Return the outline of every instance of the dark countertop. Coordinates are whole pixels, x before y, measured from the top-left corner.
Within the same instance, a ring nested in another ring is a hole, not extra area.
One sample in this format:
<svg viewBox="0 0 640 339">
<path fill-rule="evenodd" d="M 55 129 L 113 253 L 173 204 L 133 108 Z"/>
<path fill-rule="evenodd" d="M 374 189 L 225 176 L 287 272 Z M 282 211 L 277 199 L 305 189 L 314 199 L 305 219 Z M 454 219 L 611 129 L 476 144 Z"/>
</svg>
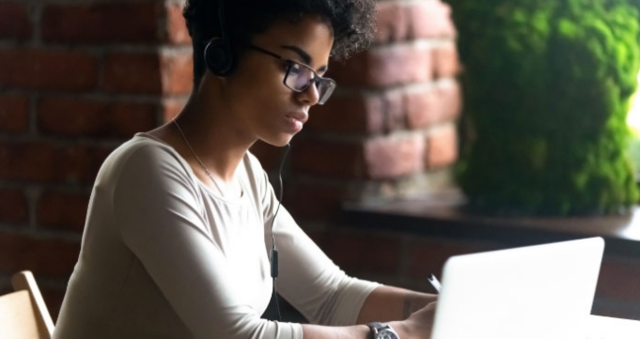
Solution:
<svg viewBox="0 0 640 339">
<path fill-rule="evenodd" d="M 354 227 L 400 232 L 428 236 L 437 236 L 457 238 L 469 238 L 499 241 L 511 246 L 520 246 L 597 236 L 603 237 L 606 242 L 606 253 L 611 254 L 630 255 L 640 257 L 640 207 L 635 207 L 629 215 L 596 216 L 582 217 L 504 217 L 475 214 L 465 209 L 466 201 L 459 192 L 454 191 L 426 197 L 405 200 L 377 201 L 344 204 L 342 213 L 343 221 Z"/>
</svg>

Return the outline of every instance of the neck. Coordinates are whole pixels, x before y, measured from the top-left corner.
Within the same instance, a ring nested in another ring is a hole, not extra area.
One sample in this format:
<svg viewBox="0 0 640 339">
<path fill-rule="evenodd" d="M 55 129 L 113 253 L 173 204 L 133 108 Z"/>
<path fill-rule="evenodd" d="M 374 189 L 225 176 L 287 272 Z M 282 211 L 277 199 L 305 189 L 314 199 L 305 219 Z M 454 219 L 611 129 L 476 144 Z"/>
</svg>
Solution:
<svg viewBox="0 0 640 339">
<path fill-rule="evenodd" d="M 256 140 L 246 135 L 243 131 L 238 121 L 234 120 L 227 107 L 222 100 L 218 100 L 199 95 L 194 92 L 183 110 L 175 119 L 182 130 L 188 142 L 197 156 L 212 175 L 226 183 L 232 183 L 237 168 L 248 150 Z"/>
</svg>

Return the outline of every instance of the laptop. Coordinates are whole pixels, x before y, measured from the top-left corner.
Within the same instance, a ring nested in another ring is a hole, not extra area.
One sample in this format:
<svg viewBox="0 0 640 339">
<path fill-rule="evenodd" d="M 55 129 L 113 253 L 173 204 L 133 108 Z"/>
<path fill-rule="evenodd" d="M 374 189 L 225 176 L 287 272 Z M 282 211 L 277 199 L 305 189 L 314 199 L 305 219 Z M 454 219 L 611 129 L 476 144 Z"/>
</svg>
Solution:
<svg viewBox="0 0 640 339">
<path fill-rule="evenodd" d="M 604 239 L 598 237 L 592 238 L 457 256 L 448 259 L 443 268 L 441 288 L 435 316 L 432 339 L 585 339 L 585 323 L 590 315 L 604 249 Z"/>
</svg>

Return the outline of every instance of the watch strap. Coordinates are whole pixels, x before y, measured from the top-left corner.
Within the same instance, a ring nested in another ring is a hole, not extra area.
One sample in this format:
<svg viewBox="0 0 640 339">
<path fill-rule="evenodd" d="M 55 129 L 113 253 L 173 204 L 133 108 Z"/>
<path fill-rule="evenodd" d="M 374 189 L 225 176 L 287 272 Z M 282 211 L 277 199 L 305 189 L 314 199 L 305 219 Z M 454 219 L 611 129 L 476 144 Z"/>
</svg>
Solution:
<svg viewBox="0 0 640 339">
<path fill-rule="evenodd" d="M 371 329 L 371 334 L 370 338 L 372 339 L 376 339 L 376 335 L 381 331 L 388 328 L 391 328 L 388 324 L 379 322 L 371 322 L 366 325 Z"/>
</svg>

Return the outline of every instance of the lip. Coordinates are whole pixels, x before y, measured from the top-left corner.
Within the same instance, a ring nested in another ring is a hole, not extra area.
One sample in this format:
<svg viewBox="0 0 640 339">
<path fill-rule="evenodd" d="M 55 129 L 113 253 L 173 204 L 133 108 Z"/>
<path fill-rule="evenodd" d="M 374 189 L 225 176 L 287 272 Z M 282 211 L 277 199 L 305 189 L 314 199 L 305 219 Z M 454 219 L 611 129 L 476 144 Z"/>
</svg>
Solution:
<svg viewBox="0 0 640 339">
<path fill-rule="evenodd" d="M 285 115 L 284 118 L 287 123 L 287 129 L 289 133 L 297 133 L 301 131 L 304 123 L 308 120 L 308 114 L 302 111 L 292 112 Z"/>
<path fill-rule="evenodd" d="M 292 118 L 296 120 L 297 120 L 303 124 L 308 120 L 309 116 L 308 114 L 302 111 L 298 111 L 296 112 L 292 112 L 285 115 L 288 118 Z"/>
</svg>

